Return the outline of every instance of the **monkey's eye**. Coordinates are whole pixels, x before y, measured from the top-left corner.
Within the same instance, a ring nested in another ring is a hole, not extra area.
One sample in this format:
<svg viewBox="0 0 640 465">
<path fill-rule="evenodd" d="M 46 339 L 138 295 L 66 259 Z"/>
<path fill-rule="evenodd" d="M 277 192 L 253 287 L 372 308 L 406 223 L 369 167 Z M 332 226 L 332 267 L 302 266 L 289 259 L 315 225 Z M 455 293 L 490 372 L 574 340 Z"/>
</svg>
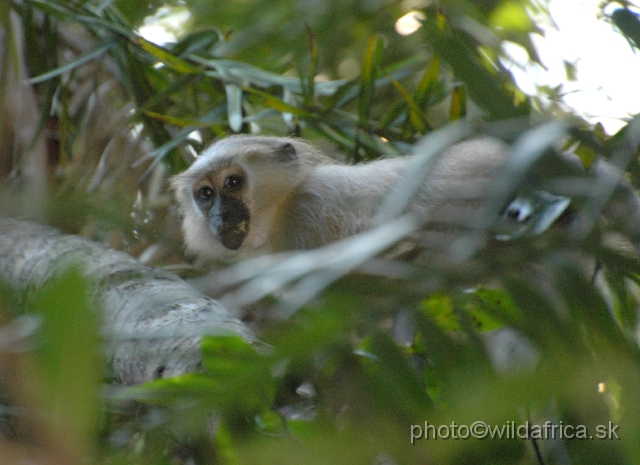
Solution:
<svg viewBox="0 0 640 465">
<path fill-rule="evenodd" d="M 228 177 L 227 177 L 224 182 L 224 189 L 229 190 L 233 190 L 238 188 L 241 187 L 243 181 L 241 176 L 237 175 L 232 175 Z"/>
<path fill-rule="evenodd" d="M 197 192 L 197 196 L 200 200 L 204 200 L 205 201 L 210 199 L 214 194 L 213 188 L 206 186 L 200 188 Z"/>
</svg>

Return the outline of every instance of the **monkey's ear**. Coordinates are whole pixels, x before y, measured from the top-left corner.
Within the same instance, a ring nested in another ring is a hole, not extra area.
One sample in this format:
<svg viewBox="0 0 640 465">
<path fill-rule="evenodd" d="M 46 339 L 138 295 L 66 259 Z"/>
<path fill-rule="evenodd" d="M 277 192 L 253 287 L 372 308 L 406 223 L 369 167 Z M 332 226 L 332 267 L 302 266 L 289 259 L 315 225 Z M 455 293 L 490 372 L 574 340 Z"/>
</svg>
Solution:
<svg viewBox="0 0 640 465">
<path fill-rule="evenodd" d="M 295 147 L 289 142 L 284 142 L 276 149 L 276 153 L 278 160 L 283 161 L 291 161 L 297 159 L 297 153 Z"/>
</svg>

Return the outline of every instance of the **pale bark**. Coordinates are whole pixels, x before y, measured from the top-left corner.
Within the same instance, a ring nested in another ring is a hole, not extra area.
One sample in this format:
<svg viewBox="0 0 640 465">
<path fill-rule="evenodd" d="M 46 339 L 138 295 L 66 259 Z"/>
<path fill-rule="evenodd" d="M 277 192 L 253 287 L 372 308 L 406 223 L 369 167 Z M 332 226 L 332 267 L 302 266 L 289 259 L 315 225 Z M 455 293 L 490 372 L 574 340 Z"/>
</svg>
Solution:
<svg viewBox="0 0 640 465">
<path fill-rule="evenodd" d="M 52 228 L 21 220 L 0 218 L 0 279 L 21 292 L 25 300 L 56 274 L 74 264 L 78 264 L 91 282 L 95 283 L 93 295 L 96 305 L 102 312 L 107 362 L 112 364 L 116 380 L 128 384 L 134 384 L 157 378 L 198 370 L 201 362 L 198 340 L 204 334 L 232 333 L 252 341 L 251 333 L 242 322 L 234 318 L 215 300 L 203 295 L 172 273 L 156 268 L 144 266 L 128 255 L 78 236 L 63 234 Z"/>
</svg>

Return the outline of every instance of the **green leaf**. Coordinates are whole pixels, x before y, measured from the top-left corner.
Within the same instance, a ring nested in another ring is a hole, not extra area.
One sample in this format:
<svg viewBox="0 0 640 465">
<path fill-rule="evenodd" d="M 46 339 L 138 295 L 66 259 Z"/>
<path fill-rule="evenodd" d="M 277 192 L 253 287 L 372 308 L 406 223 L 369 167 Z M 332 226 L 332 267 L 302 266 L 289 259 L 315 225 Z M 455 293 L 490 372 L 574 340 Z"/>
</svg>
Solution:
<svg viewBox="0 0 640 465">
<path fill-rule="evenodd" d="M 383 42 L 381 37 L 376 35 L 371 38 L 365 53 L 360 80 L 359 109 L 359 121 L 362 126 L 366 125 L 372 103 L 373 94 L 375 87 L 375 83 L 383 49 Z"/>
<path fill-rule="evenodd" d="M 160 71 L 149 67 L 141 65 L 138 54 L 131 50 L 128 44 L 124 43 L 114 47 L 112 54 L 115 62 L 118 66 L 123 80 L 123 84 L 130 93 L 130 98 L 133 98 L 138 106 L 142 107 L 152 98 L 156 95 L 156 91 L 149 76 L 156 74 L 163 75 Z M 155 146 L 161 146 L 170 142 L 172 138 L 167 129 L 161 122 L 150 117 L 142 112 L 139 112 L 135 115 L 140 118 L 144 126 L 145 133 L 147 134 Z M 184 158 L 176 150 L 170 150 L 168 154 L 171 160 L 171 166 L 181 169 L 187 168 Z M 147 107 L 148 110 L 154 110 Z"/>
<path fill-rule="evenodd" d="M 371 349 L 376 359 L 372 364 L 368 359 L 364 358 L 364 368 L 369 376 L 368 380 L 372 387 L 370 391 L 380 407 L 393 411 L 408 418 L 418 418 L 425 413 L 430 405 L 430 401 L 423 386 L 421 377 L 401 351 L 399 347 L 391 341 L 388 335 L 380 334 L 374 334 L 371 340 Z M 397 392 L 402 392 L 403 396 L 397 396 Z"/>
<path fill-rule="evenodd" d="M 63 66 L 33 78 L 29 79 L 29 83 L 33 84 L 42 82 L 48 80 L 66 73 L 88 62 L 98 58 L 101 56 L 111 48 L 115 42 L 113 41 L 108 41 L 108 42 L 95 48 L 94 50 L 71 62 Z"/>
<path fill-rule="evenodd" d="M 563 62 L 565 73 L 566 76 L 568 81 L 572 82 L 576 82 L 578 80 L 577 73 L 577 69 L 576 65 L 565 60 L 563 60 Z"/>
<path fill-rule="evenodd" d="M 239 456 L 239 447 L 235 440 L 234 436 L 225 422 L 221 422 L 221 424 L 217 426 L 214 443 L 216 451 L 216 459 L 226 465 L 241 465 L 244 463 Z"/>
<path fill-rule="evenodd" d="M 419 134 L 424 134 L 430 127 L 423 112 L 417 103 L 413 98 L 401 84 L 390 76 L 387 77 L 402 96 L 409 107 L 409 116 L 412 124 Z"/>
<path fill-rule="evenodd" d="M 455 298 L 443 293 L 437 293 L 422 301 L 419 306 L 419 310 L 433 320 L 443 332 L 462 330 L 458 316 L 454 309 L 459 308 L 467 312 L 473 324 L 474 329 L 478 331 L 492 331 L 502 327 L 506 324 L 516 323 L 521 317 L 520 311 L 511 297 L 507 292 L 501 289 L 488 289 L 480 287 L 471 292 L 458 293 Z"/>
<path fill-rule="evenodd" d="M 270 371 L 271 359 L 268 354 L 260 353 L 250 344 L 240 337 L 234 336 L 203 337 L 202 345 L 203 362 L 207 376 L 218 381 L 220 386 L 216 393 L 216 405 L 229 410 L 239 409 L 245 411 L 263 411 L 270 407 L 275 390 L 273 378 Z"/>
<path fill-rule="evenodd" d="M 240 337 L 236 336 L 219 336 L 215 337 L 204 337 L 201 344 L 203 357 L 203 363 L 208 373 L 221 378 L 231 377 L 241 375 L 243 370 L 255 364 L 261 364 L 264 360 L 264 356 L 260 355 L 253 346 Z"/>
<path fill-rule="evenodd" d="M 575 154 L 579 157 L 583 164 L 587 169 L 596 161 L 599 155 L 598 151 L 590 144 L 580 143 L 577 148 L 573 150 Z"/>
<path fill-rule="evenodd" d="M 278 98 L 266 92 L 261 91 L 254 88 L 244 87 L 243 90 L 259 98 L 263 104 L 275 110 L 285 113 L 290 113 L 297 116 L 310 119 L 316 119 L 318 116 L 309 111 L 297 106 L 289 104 Z"/>
<path fill-rule="evenodd" d="M 635 363 L 640 363 L 640 351 L 635 340 L 635 335 L 631 341 L 620 331 L 620 327 L 615 320 L 602 295 L 594 287 L 590 285 L 585 277 L 574 268 L 561 267 L 559 278 L 563 284 L 559 289 L 567 305 L 567 309 L 576 322 L 587 331 L 595 349 L 611 350 L 621 354 L 626 353 L 634 359 Z"/>
<path fill-rule="evenodd" d="M 464 86 L 458 86 L 453 89 L 451 96 L 449 119 L 452 122 L 466 116 L 466 91 Z"/>
<path fill-rule="evenodd" d="M 439 58 L 449 63 L 456 77 L 464 82 L 473 101 L 489 113 L 489 119 L 497 120 L 516 117 L 528 113 L 525 109 L 516 108 L 513 95 L 509 94 L 502 85 L 498 77 L 490 72 L 481 62 L 478 56 L 463 40 L 457 33 L 448 29 L 439 30 L 432 20 L 428 20 L 424 28 L 433 47 Z"/>
<path fill-rule="evenodd" d="M 140 36 L 133 39 L 133 43 L 139 46 L 143 50 L 150 54 L 163 63 L 175 70 L 181 73 L 194 74 L 200 73 L 202 70 L 198 67 L 191 64 L 181 58 L 177 57 L 167 50 L 148 41 Z"/>
<path fill-rule="evenodd" d="M 420 302 L 419 310 L 432 319 L 441 330 L 446 332 L 461 329 L 457 318 L 454 312 L 453 302 L 449 296 L 445 294 L 433 294 L 428 298 Z"/>
<path fill-rule="evenodd" d="M 594 126 L 593 133 L 594 139 L 600 144 L 605 144 L 605 143 L 607 139 L 607 135 L 603 125 L 600 121 Z"/>
<path fill-rule="evenodd" d="M 171 116 L 172 115 L 166 115 L 151 111 L 145 110 L 144 113 L 149 116 L 165 123 L 177 126 L 184 127 L 209 127 L 216 128 L 224 125 L 226 123 L 223 121 L 205 122 L 199 119 L 195 119 Z"/>
<path fill-rule="evenodd" d="M 7 30 L 6 26 L 9 19 L 9 2 L 2 2 L 0 5 L 0 24 Z"/>
<path fill-rule="evenodd" d="M 520 311 L 507 291 L 500 289 L 487 289 L 479 286 L 473 293 L 467 294 L 465 300 L 469 299 L 464 305 L 465 310 L 469 313 L 474 324 L 474 328 L 481 331 L 491 331 L 520 320 L 522 316 Z"/>
<path fill-rule="evenodd" d="M 242 111 L 243 95 L 242 90 L 239 86 L 232 84 L 225 84 L 225 90 L 227 98 L 227 114 L 229 125 L 234 132 L 238 132 L 241 130 L 243 122 L 243 109 Z"/>
<path fill-rule="evenodd" d="M 507 31 L 518 31 L 527 33 L 531 32 L 533 25 L 531 18 L 526 9 L 528 5 L 524 2 L 520 2 L 511 0 L 503 0 L 492 12 L 490 16 L 490 23 L 492 27 Z"/>
<path fill-rule="evenodd" d="M 185 57 L 193 54 L 197 54 L 201 53 L 205 56 L 210 56 L 212 47 L 220 41 L 221 33 L 218 28 L 208 27 L 191 32 L 180 39 L 180 41 L 171 48 L 173 54 L 180 57 Z"/>
<path fill-rule="evenodd" d="M 263 88 L 267 88 L 273 86 L 280 86 L 288 88 L 293 92 L 301 94 L 303 91 L 300 79 L 267 71 L 247 63 L 232 60 L 222 59 L 205 59 L 194 55 L 191 58 L 196 62 L 203 64 L 208 69 L 205 74 L 222 81 L 233 83 L 240 86 L 247 86 L 247 83 Z M 338 80 L 326 82 L 315 82 L 315 93 L 319 95 L 333 95 L 339 88 L 345 84 L 346 80 Z"/>
<path fill-rule="evenodd" d="M 621 9 L 617 9 L 612 13 L 611 17 L 614 23 L 626 37 L 627 37 L 635 44 L 636 48 L 640 48 L 640 21 L 638 21 L 638 16 L 626 8 Z"/>
<path fill-rule="evenodd" d="M 80 273 L 78 269 L 72 268 L 51 278 L 37 294 L 30 307 L 34 314 L 41 315 L 43 322 L 41 328 L 37 353 L 38 375 L 32 380 L 39 384 L 35 387 L 40 406 L 46 413 L 45 417 L 52 428 L 59 432 L 69 448 L 85 454 L 91 451 L 98 418 L 98 390 L 102 375 L 101 362 L 99 350 L 98 315 L 90 303 L 91 284 Z"/>
<path fill-rule="evenodd" d="M 119 11 L 128 19 L 131 24 L 137 24 L 150 14 L 151 9 L 160 6 L 158 0 L 151 0 L 148 2 L 142 2 L 127 0 L 113 0 Z"/>
<path fill-rule="evenodd" d="M 306 84 L 303 88 L 303 92 L 304 100 L 307 105 L 311 105 L 314 99 L 315 93 L 315 78 L 317 70 L 318 60 L 318 53 L 317 44 L 313 32 L 307 23 L 305 26 L 309 42 L 309 67 L 306 78 Z"/>
<path fill-rule="evenodd" d="M 191 373 L 173 377 L 154 380 L 138 386 L 130 387 L 118 394 L 118 398 L 134 400 L 142 402 L 166 406 L 182 402 L 187 399 L 196 400 L 201 400 L 210 399 L 216 395 L 220 388 L 222 382 L 200 373 Z"/>
<path fill-rule="evenodd" d="M 129 25 L 111 18 L 107 19 L 95 15 L 95 12 L 80 7 L 75 10 L 67 5 L 76 5 L 70 2 L 65 2 L 64 7 L 62 4 L 47 0 L 30 0 L 30 5 L 36 6 L 44 11 L 62 19 L 64 21 L 75 22 L 83 25 L 89 28 L 97 27 L 101 32 L 108 31 L 120 36 L 131 39 L 137 37 Z"/>
<path fill-rule="evenodd" d="M 266 410 L 261 413 L 255 417 L 255 420 L 258 425 L 259 431 L 263 434 L 275 435 L 276 434 L 282 434 L 286 433 L 289 428 L 287 427 L 285 430 L 285 425 L 281 416 L 275 412 L 271 410 Z"/>
<path fill-rule="evenodd" d="M 415 92 L 414 99 L 417 103 L 420 106 L 424 105 L 435 87 L 438 80 L 440 69 L 440 59 L 435 55 L 432 59 L 430 64 L 417 87 Z"/>
<path fill-rule="evenodd" d="M 621 328 L 629 334 L 634 332 L 638 322 L 637 306 L 638 302 L 628 288 L 630 285 L 625 276 L 617 270 L 613 269 L 605 269 L 600 272 L 612 293 L 612 300 L 611 304 L 613 307 L 616 319 Z"/>
<path fill-rule="evenodd" d="M 572 347 L 576 342 L 578 335 L 573 333 L 571 327 L 557 314 L 557 310 L 550 301 L 544 290 L 536 287 L 534 282 L 529 282 L 518 278 L 504 277 L 505 289 L 525 318 L 521 321 L 517 321 L 511 324 L 540 347 L 549 350 L 566 350 Z"/>
</svg>

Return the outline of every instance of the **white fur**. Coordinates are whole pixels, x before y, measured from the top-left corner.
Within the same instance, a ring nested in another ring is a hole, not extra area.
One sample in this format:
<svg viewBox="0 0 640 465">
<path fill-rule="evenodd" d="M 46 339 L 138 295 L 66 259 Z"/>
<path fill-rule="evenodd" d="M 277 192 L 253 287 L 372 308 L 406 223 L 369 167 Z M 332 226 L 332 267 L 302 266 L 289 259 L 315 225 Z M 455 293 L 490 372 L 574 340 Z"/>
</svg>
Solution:
<svg viewBox="0 0 640 465">
<path fill-rule="evenodd" d="M 233 136 L 216 143 L 206 150 L 186 172 L 175 177 L 173 183 L 183 215 L 183 229 L 188 250 L 204 258 L 229 260 L 249 257 L 276 251 L 313 248 L 372 228 L 381 203 L 393 189 L 402 188 L 403 180 L 411 175 L 411 157 L 386 159 L 358 165 L 345 165 L 332 160 L 301 140 L 275 137 Z M 408 209 L 423 219 L 424 223 L 472 221 L 480 212 L 478 198 L 504 160 L 505 145 L 498 141 L 486 138 L 462 142 L 445 151 L 423 180 Z M 248 184 L 243 200 L 251 215 L 249 231 L 240 248 L 234 251 L 226 249 L 211 232 L 206 216 L 199 211 L 193 200 L 192 186 L 200 179 L 231 164 L 239 165 L 247 174 Z M 297 159 L 289 161 L 276 160 L 272 155 L 278 146 L 288 142 L 295 146 Z M 450 233 L 436 233 L 434 237 L 451 237 Z"/>
</svg>

